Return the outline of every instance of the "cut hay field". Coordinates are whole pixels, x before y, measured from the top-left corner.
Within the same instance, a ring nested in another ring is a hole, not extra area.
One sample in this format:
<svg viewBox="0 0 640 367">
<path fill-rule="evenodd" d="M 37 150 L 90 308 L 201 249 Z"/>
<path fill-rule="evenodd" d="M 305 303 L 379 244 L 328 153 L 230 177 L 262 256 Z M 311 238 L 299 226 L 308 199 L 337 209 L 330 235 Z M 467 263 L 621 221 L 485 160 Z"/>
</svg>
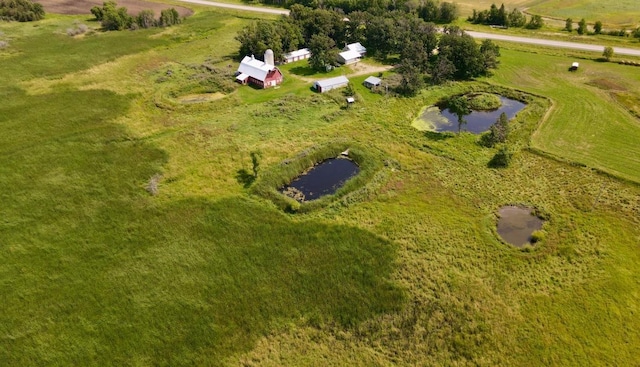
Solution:
<svg viewBox="0 0 640 367">
<path fill-rule="evenodd" d="M 0 39 L 9 43 L 0 53 L 0 336 L 0 364 L 11 366 L 319 366 L 454 365 L 458 366 L 635 365 L 640 345 L 640 193 L 637 143 L 640 125 L 627 110 L 640 89 L 635 69 L 581 59 L 582 71 L 570 75 L 565 69 L 572 58 L 558 50 L 504 49 L 500 68 L 487 80 L 429 88 L 415 98 L 393 98 L 371 93 L 360 84 L 368 75 L 352 77 L 358 102 L 347 110 L 340 93 L 314 94 L 307 80 L 285 74 L 285 82 L 279 89 L 261 90 L 225 83 L 224 75 L 235 69 L 236 31 L 262 15 L 198 10 L 180 26 L 172 28 L 67 36 L 64 31 L 80 19 L 76 16 L 56 16 L 35 24 L 0 23 Z M 338 142 L 361 147 L 382 163 L 365 186 L 308 213 L 287 213 L 253 191 L 239 173 L 252 170 L 251 152 L 260 152 L 258 177 L 313 148 Z M 420 110 L 446 96 L 473 91 L 508 92 L 513 88 L 545 97 L 528 96 L 530 104 L 512 123 L 513 164 L 502 170 L 486 168 L 496 150 L 479 146 L 477 136 L 424 133 L 410 127 Z M 541 244 L 520 251 L 500 241 L 495 229 L 497 209 L 510 203 L 534 206 L 546 217 Z M 306 79 L 324 75 L 306 75 L 303 62 L 298 70 Z M 184 98 L 204 101 L 185 105 Z M 552 112 L 539 124 L 551 104 Z"/>
<path fill-rule="evenodd" d="M 494 1 L 481 0 L 481 1 L 460 0 L 456 2 L 465 16 L 471 13 L 473 9 L 479 10 L 488 9 L 493 2 L 498 6 L 504 3 L 506 9 L 526 9 L 529 14 L 536 14 L 561 20 L 571 17 L 576 22 L 584 17 L 590 25 L 598 20 L 602 21 L 605 27 L 612 27 L 616 28 L 627 27 L 636 27 L 640 25 L 640 8 L 635 0 L 516 0 Z"/>
</svg>

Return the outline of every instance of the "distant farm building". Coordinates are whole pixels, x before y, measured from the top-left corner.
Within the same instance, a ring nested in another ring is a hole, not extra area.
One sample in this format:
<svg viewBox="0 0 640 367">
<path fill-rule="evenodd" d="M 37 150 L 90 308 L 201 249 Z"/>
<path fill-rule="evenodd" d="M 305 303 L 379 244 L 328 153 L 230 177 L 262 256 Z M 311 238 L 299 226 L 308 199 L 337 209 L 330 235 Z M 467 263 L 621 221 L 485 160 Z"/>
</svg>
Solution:
<svg viewBox="0 0 640 367">
<path fill-rule="evenodd" d="M 357 51 L 349 50 L 348 51 L 344 51 L 338 54 L 337 61 L 342 64 L 347 65 L 355 63 L 361 60 L 361 55 Z"/>
<path fill-rule="evenodd" d="M 320 93 L 324 93 L 330 90 L 347 86 L 350 81 L 344 76 L 340 76 L 332 78 L 316 81 L 313 86 L 316 90 L 316 91 Z"/>
<path fill-rule="evenodd" d="M 281 72 L 273 63 L 273 53 L 270 49 L 265 54 L 265 62 L 256 59 L 253 55 L 244 57 L 239 66 L 237 73 L 236 80 L 242 84 L 251 84 L 261 88 L 267 88 L 276 86 L 282 83 L 283 79 L 283 76 Z"/>
<path fill-rule="evenodd" d="M 381 79 L 376 77 L 371 76 L 366 79 L 363 81 L 364 86 L 370 89 L 381 85 Z"/>
<path fill-rule="evenodd" d="M 360 56 L 360 57 L 364 57 L 366 53 L 366 48 L 358 42 L 346 45 L 343 51 L 353 51 L 357 52 Z"/>
<path fill-rule="evenodd" d="M 311 54 L 310 50 L 308 48 L 304 48 L 298 50 L 287 53 L 284 55 L 283 60 L 284 63 L 288 63 L 306 59 L 310 58 Z"/>
</svg>

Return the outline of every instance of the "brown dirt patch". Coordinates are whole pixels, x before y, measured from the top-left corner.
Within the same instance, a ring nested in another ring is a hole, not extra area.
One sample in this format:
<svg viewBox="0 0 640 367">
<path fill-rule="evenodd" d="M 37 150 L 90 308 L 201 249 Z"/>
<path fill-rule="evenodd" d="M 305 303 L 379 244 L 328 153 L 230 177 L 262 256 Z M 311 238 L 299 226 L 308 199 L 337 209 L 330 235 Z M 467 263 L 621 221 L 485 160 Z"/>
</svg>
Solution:
<svg viewBox="0 0 640 367">
<path fill-rule="evenodd" d="M 625 87 L 618 84 L 616 82 L 609 79 L 601 78 L 589 81 L 588 85 L 589 84 L 604 90 L 612 90 L 625 91 L 626 89 Z"/>
<path fill-rule="evenodd" d="M 46 12 L 52 13 L 73 15 L 90 14 L 90 9 L 94 6 L 102 6 L 104 0 L 35 0 L 33 1 L 42 4 Z M 116 0 L 118 6 L 127 8 L 129 14 L 136 15 L 143 10 L 153 10 L 157 17 L 161 11 L 172 7 L 175 8 L 182 17 L 193 15 L 193 10 L 183 7 L 140 0 Z"/>
</svg>

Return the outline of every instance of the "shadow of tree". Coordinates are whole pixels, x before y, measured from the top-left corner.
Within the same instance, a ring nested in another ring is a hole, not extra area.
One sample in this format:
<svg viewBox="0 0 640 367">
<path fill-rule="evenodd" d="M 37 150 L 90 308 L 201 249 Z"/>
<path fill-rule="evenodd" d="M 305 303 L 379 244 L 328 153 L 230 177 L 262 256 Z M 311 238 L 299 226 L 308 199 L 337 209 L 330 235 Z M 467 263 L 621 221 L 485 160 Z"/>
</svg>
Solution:
<svg viewBox="0 0 640 367">
<path fill-rule="evenodd" d="M 250 187 L 253 182 L 254 182 L 256 177 L 251 173 L 245 169 L 241 169 L 237 171 L 236 175 L 236 179 L 238 183 L 242 184 L 244 188 L 246 188 Z"/>
</svg>

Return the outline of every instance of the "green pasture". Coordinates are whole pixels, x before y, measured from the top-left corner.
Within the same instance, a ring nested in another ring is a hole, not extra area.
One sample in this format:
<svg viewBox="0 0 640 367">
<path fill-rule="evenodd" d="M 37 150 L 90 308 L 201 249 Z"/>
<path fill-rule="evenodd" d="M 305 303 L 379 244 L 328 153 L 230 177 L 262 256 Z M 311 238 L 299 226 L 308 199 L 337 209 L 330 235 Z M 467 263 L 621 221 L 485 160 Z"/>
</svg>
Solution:
<svg viewBox="0 0 640 367">
<path fill-rule="evenodd" d="M 132 32 L 100 33 L 71 38 L 63 32 L 79 18 L 58 16 L 36 24 L 0 23 L 0 31 L 12 41 L 0 54 L 0 278 L 0 364 L 23 366 L 161 366 L 466 365 L 634 365 L 640 343 L 640 277 L 636 271 L 640 258 L 640 165 L 637 144 L 640 125 L 632 113 L 640 82 L 636 68 L 592 61 L 588 55 L 533 48 L 503 47 L 501 63 L 493 78 L 430 88 L 412 99 L 374 94 L 360 84 L 368 75 L 352 76 L 357 102 L 347 109 L 340 91 L 320 95 L 310 90 L 310 79 L 327 77 L 285 65 L 285 83 L 278 89 L 259 90 L 237 85 L 222 94 L 215 86 L 198 84 L 202 64 L 225 70 L 237 66 L 234 33 L 257 15 L 203 10 L 176 28 Z M 258 178 L 315 147 L 338 143 L 356 146 L 382 166 L 358 189 L 308 213 L 288 214 L 247 186 L 239 173 L 252 171 L 251 151 L 261 153 Z M 513 93 L 527 99 L 529 105 L 513 121 L 508 146 L 514 154 L 511 167 L 495 170 L 486 167 L 497 148 L 480 147 L 477 135 L 423 133 L 410 126 L 422 108 L 450 95 L 473 92 Z M 530 205 L 545 214 L 544 239 L 536 248 L 514 249 L 500 240 L 495 229 L 498 207 L 509 204 Z M 225 95 L 206 103 L 180 104 L 175 96 L 193 93 Z M 566 71 L 575 57 L 585 57 L 577 74 Z M 150 195 L 149 183 L 158 180 L 157 195 Z"/>
</svg>

